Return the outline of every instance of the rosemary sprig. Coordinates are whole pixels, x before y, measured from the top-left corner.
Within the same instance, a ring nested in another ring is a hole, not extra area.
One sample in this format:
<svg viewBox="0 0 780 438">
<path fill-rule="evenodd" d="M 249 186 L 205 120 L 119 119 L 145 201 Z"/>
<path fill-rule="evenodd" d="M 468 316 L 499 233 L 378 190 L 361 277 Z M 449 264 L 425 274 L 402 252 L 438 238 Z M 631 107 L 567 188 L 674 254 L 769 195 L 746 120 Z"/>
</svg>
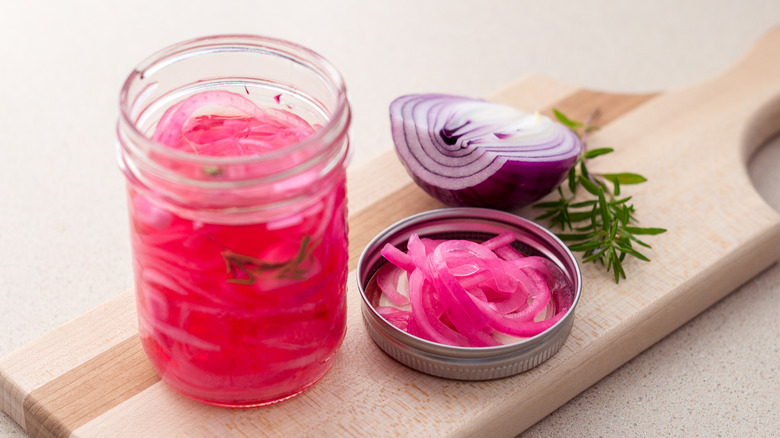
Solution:
<svg viewBox="0 0 780 438">
<path fill-rule="evenodd" d="M 297 254 L 285 262 L 267 262 L 260 259 L 226 250 L 221 252 L 226 265 L 226 270 L 233 278 L 226 280 L 230 283 L 250 285 L 255 283 L 258 276 L 269 275 L 282 279 L 304 279 L 308 270 L 307 266 L 313 257 L 312 253 L 319 244 L 319 240 L 312 242 L 310 236 L 303 236 Z"/>
<path fill-rule="evenodd" d="M 636 249 L 636 245 L 650 248 L 649 244 L 641 240 L 636 236 L 663 234 L 667 229 L 636 226 L 637 222 L 634 205 L 630 203 L 631 197 L 620 197 L 622 186 L 643 183 L 647 178 L 635 173 L 597 173 L 589 171 L 587 165 L 591 159 L 614 152 L 612 148 L 587 149 L 587 138 L 589 133 L 599 128 L 590 123 L 597 116 L 597 112 L 586 122 L 572 121 L 558 110 L 553 109 L 555 117 L 579 136 L 583 144 L 583 152 L 569 173 L 565 182 L 557 188 L 558 200 L 538 203 L 534 206 L 546 210 L 537 219 L 549 219 L 551 228 L 560 227 L 559 238 L 567 244 L 572 251 L 583 253 L 583 262 L 600 263 L 613 272 L 615 283 L 627 277 L 622 263 L 628 255 L 643 261 L 651 260 Z M 590 195 L 589 199 L 577 201 L 577 192 L 580 186 Z"/>
</svg>

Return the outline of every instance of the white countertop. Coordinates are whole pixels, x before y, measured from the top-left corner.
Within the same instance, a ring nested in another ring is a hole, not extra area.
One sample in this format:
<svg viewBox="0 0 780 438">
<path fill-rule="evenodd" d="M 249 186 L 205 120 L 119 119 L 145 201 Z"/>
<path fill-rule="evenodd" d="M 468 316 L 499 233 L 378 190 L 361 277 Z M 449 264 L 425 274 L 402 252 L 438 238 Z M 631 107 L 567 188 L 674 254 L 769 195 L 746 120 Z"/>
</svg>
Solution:
<svg viewBox="0 0 780 438">
<path fill-rule="evenodd" d="M 138 1 L 130 2 L 41 0 L 37 2 L 6 1 L 0 9 L 0 131 L 0 327 L 0 357 L 133 286 L 122 174 L 115 164 L 114 131 L 119 89 L 130 70 L 149 54 L 180 40 L 217 33 L 254 33 L 292 40 L 316 50 L 335 64 L 345 77 L 353 105 L 354 165 L 391 147 L 387 106 L 398 95 L 417 92 L 441 92 L 482 97 L 531 72 L 584 87 L 615 92 L 643 92 L 687 87 L 716 75 L 737 60 L 761 35 L 780 23 L 779 0 L 607 2 L 482 0 L 306 1 Z M 774 266 L 529 429 L 528 436 L 771 436 L 780 424 L 780 356 L 778 312 L 780 308 L 780 267 Z M 780 139 L 764 147 L 750 167 L 757 187 L 777 210 L 780 205 Z M 0 436 L 27 436 L 10 418 L 0 412 Z"/>
</svg>

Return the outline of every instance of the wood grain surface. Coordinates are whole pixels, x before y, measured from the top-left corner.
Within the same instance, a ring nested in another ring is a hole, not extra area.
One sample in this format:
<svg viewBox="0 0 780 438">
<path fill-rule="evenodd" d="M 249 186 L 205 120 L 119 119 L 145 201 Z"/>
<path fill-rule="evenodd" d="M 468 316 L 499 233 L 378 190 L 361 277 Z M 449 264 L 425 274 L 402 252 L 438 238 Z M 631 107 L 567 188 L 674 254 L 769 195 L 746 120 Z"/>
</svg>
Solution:
<svg viewBox="0 0 780 438">
<path fill-rule="evenodd" d="M 667 227 L 668 233 L 652 238 L 651 263 L 627 262 L 628 279 L 616 286 L 600 266 L 583 265 L 583 290 L 572 332 L 562 349 L 552 359 L 521 375 L 488 382 L 462 382 L 436 378 L 407 369 L 381 352 L 370 340 L 362 324 L 354 269 L 362 248 L 376 234 L 400 218 L 441 206 L 413 185 L 391 150 L 359 168 L 349 170 L 350 268 L 348 302 L 348 334 L 331 370 L 320 382 L 300 396 L 275 406 L 242 410 L 217 408 L 194 402 L 169 390 L 153 372 L 138 340 L 132 291 L 127 291 L 90 312 L 0 359 L 0 407 L 33 436 L 79 437 L 132 436 L 514 436 L 632 358 L 780 258 L 780 217 L 755 193 L 747 175 L 746 162 L 754 148 L 780 129 L 780 28 L 764 38 L 730 70 L 693 88 L 648 95 L 620 95 L 584 90 L 538 76 L 526 77 L 490 98 L 529 111 L 559 108 L 573 118 L 583 119 L 598 108 L 602 129 L 591 137 L 591 147 L 613 146 L 617 151 L 593 162 L 594 171 L 632 171 L 645 175 L 649 182 L 626 189 L 634 198 L 642 225 Z M 533 216 L 535 212 L 527 209 L 518 213 Z"/>
</svg>

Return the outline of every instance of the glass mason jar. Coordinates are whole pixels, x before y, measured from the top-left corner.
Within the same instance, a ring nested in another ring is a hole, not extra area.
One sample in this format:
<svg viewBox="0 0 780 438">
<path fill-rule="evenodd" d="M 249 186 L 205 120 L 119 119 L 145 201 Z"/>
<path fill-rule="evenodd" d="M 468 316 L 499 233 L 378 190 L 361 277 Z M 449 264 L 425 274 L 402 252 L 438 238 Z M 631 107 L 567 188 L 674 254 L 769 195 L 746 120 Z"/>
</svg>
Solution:
<svg viewBox="0 0 780 438">
<path fill-rule="evenodd" d="M 120 93 L 120 114 L 117 127 L 119 164 L 126 177 L 132 241 L 139 330 L 142 344 L 155 369 L 170 387 L 190 397 L 216 406 L 246 407 L 284 401 L 311 386 L 327 372 L 344 337 L 346 328 L 347 243 L 345 173 L 349 152 L 350 109 L 342 77 L 325 59 L 308 49 L 286 41 L 247 35 L 222 35 L 191 40 L 166 48 L 141 64 L 129 76 Z"/>
</svg>

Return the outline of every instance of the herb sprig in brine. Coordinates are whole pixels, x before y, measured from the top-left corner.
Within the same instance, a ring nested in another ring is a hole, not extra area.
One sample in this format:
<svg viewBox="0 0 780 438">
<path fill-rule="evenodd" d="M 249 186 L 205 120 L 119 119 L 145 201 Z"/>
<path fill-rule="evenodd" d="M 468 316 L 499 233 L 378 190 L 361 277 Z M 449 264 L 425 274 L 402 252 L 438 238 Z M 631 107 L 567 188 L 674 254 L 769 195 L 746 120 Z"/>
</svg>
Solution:
<svg viewBox="0 0 780 438">
<path fill-rule="evenodd" d="M 269 262 L 253 257 L 227 250 L 222 252 L 221 255 L 226 264 L 226 271 L 233 277 L 227 280 L 229 283 L 251 285 L 255 283 L 258 276 L 269 275 L 276 278 L 301 280 L 305 279 L 313 256 L 313 251 L 319 245 L 320 240 L 312 241 L 310 236 L 304 236 L 296 255 L 288 260 L 281 262 Z"/>
<path fill-rule="evenodd" d="M 589 171 L 587 165 L 591 159 L 613 152 L 612 148 L 587 149 L 587 138 L 590 132 L 599 129 L 588 121 L 584 123 L 571 120 L 559 111 L 554 109 L 555 117 L 579 136 L 583 144 L 583 151 L 564 182 L 557 189 L 559 198 L 553 201 L 537 203 L 535 207 L 546 210 L 537 219 L 549 219 L 552 228 L 559 227 L 563 231 L 555 234 L 569 246 L 570 250 L 583 253 L 583 262 L 600 263 L 613 272 L 615 283 L 627 277 L 622 263 L 628 255 L 643 261 L 651 260 L 637 250 L 637 246 L 650 248 L 649 244 L 641 240 L 636 236 L 649 235 L 657 235 L 666 232 L 665 228 L 641 227 L 637 226 L 635 207 L 630 202 L 631 196 L 621 197 L 621 186 L 643 183 L 647 178 L 635 173 L 597 173 Z M 592 199 L 580 200 L 575 199 L 580 186 L 589 193 Z"/>
</svg>

